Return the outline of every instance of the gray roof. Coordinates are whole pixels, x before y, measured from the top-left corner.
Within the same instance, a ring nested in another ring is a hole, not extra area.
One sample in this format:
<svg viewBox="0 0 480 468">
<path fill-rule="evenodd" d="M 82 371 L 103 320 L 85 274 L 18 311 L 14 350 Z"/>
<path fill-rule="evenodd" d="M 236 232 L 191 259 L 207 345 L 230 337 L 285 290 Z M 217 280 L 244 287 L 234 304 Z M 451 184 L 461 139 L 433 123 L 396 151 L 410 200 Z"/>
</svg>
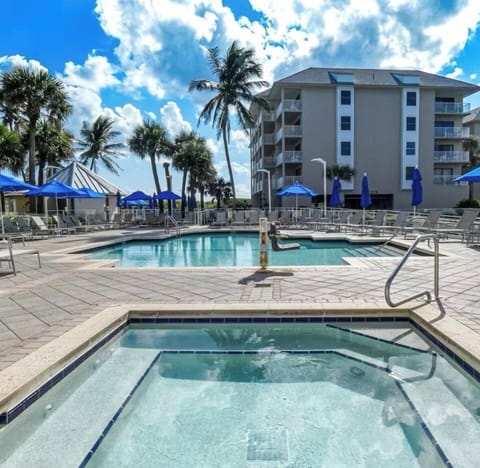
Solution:
<svg viewBox="0 0 480 468">
<path fill-rule="evenodd" d="M 371 69 L 349 68 L 323 68 L 311 67 L 286 77 L 275 82 L 275 84 L 314 84 L 321 85 L 336 84 L 335 75 L 353 75 L 353 80 L 355 85 L 364 86 L 397 86 L 402 84 L 402 77 L 418 77 L 418 85 L 421 87 L 441 87 L 461 89 L 469 94 L 480 91 L 480 87 L 474 84 L 446 77 L 417 70 L 399 69 Z"/>
<path fill-rule="evenodd" d="M 117 191 L 119 191 L 121 195 L 125 195 L 126 192 L 89 169 L 85 166 L 75 160 L 74 162 L 61 169 L 49 178 L 48 181 L 55 180 L 76 188 L 89 188 L 100 193 L 108 195 L 116 195 Z"/>
<path fill-rule="evenodd" d="M 464 117 L 463 121 L 464 125 L 465 123 L 474 122 L 480 122 L 480 107 L 476 107 L 478 108 L 473 109 L 469 114 Z"/>
</svg>

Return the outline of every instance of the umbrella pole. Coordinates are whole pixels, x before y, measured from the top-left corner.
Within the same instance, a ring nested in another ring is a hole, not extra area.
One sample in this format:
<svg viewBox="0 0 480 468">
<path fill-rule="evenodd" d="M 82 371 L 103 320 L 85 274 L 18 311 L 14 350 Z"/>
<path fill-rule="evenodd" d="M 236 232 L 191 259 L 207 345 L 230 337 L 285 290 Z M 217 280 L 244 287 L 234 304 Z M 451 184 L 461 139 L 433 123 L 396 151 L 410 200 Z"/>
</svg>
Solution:
<svg viewBox="0 0 480 468">
<path fill-rule="evenodd" d="M 0 214 L 1 220 L 2 234 L 2 238 L 4 241 L 5 237 L 5 230 L 3 214 L 3 210 L 1 200 L 0 201 Z"/>
</svg>

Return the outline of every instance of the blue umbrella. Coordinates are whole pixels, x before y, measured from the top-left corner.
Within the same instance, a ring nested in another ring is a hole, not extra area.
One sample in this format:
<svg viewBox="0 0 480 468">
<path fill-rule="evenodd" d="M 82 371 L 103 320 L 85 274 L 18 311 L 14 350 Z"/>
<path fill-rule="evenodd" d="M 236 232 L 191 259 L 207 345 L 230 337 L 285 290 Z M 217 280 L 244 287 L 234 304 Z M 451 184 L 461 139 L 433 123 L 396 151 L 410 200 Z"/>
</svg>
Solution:
<svg viewBox="0 0 480 468">
<path fill-rule="evenodd" d="M 104 198 L 108 197 L 104 194 L 93 190 L 87 187 L 83 187 L 85 188 L 79 188 L 78 190 L 86 195 L 82 196 L 84 197 L 74 197 L 77 198 Z"/>
<path fill-rule="evenodd" d="M 171 191 L 165 190 L 167 191 L 163 191 L 153 197 L 156 199 L 161 200 L 178 200 L 182 198 L 182 197 L 178 195 Z"/>
<path fill-rule="evenodd" d="M 121 192 L 117 191 L 116 196 L 116 206 L 120 208 L 123 206 L 122 198 L 120 193 Z"/>
<path fill-rule="evenodd" d="M 303 185 L 296 181 L 295 183 L 282 189 L 277 192 L 277 195 L 282 197 L 285 196 L 295 196 L 295 215 L 297 210 L 298 200 L 298 196 L 306 196 L 311 197 L 316 196 L 319 194 L 308 187 Z"/>
<path fill-rule="evenodd" d="M 136 206 L 149 207 L 149 202 L 150 201 L 138 199 L 140 200 L 124 200 L 125 207 Z"/>
<path fill-rule="evenodd" d="M 0 192 L 8 192 L 21 191 L 35 189 L 36 187 L 13 177 L 0 174 Z M 2 214 L 2 207 L 0 202 L 0 214 L 2 222 L 1 221 L 2 227 L 2 238 L 4 237 L 4 233 L 5 229 L 4 226 L 4 222 Z"/>
<path fill-rule="evenodd" d="M 132 193 L 123 198 L 124 203 L 125 202 L 136 201 L 146 201 L 148 202 L 152 197 L 149 195 L 141 191 L 136 191 Z"/>
<path fill-rule="evenodd" d="M 412 205 L 414 209 L 414 217 L 415 215 L 416 207 L 422 203 L 423 197 L 422 178 L 421 174 L 418 168 L 416 166 L 413 171 L 412 178 Z"/>
<path fill-rule="evenodd" d="M 456 178 L 454 180 L 458 182 L 462 181 L 469 182 L 480 182 L 480 166 L 479 166 Z"/>
<path fill-rule="evenodd" d="M 367 175 L 365 172 L 362 178 L 362 187 L 360 201 L 360 205 L 363 210 L 362 223 L 364 226 L 365 222 L 365 209 L 370 206 L 372 202 L 371 199 L 369 192 L 368 180 Z"/>
<path fill-rule="evenodd" d="M 340 188 L 341 190 L 340 182 L 336 176 L 333 181 L 332 188 L 332 190 L 330 202 L 330 206 L 336 208 L 340 207 L 341 203 L 340 196 Z"/>
</svg>

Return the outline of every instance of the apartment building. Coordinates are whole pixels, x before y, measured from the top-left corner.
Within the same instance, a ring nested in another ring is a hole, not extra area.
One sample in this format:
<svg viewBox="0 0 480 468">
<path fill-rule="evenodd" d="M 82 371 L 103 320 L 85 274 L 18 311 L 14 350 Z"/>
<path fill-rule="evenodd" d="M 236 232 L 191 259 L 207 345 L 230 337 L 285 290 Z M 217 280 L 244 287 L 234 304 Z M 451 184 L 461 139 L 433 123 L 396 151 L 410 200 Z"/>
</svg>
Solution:
<svg viewBox="0 0 480 468">
<path fill-rule="evenodd" d="M 271 88 L 261 94 L 270 103 L 270 110 L 251 109 L 256 119 L 250 140 L 252 202 L 254 206 L 267 206 L 269 179 L 273 206 L 291 206 L 295 200 L 275 196 L 278 190 L 297 181 L 302 183 L 322 194 L 316 202 L 323 201 L 323 168 L 335 165 L 347 165 L 354 169 L 353 179 L 341 181 L 344 206 L 353 208 L 359 206 L 362 175 L 367 172 L 374 209 L 409 209 L 411 205 L 411 175 L 415 166 L 419 166 L 423 179 L 424 199 L 421 208 L 437 208 L 452 207 L 460 200 L 468 196 L 468 186 L 453 182 L 453 178 L 462 173 L 462 165 L 468 161 L 468 152 L 463 150 L 463 141 L 469 137 L 469 128 L 463 126 L 462 121 L 471 109 L 463 101 L 465 97 L 480 91 L 479 86 L 433 74 L 412 70 L 309 68 L 275 82 Z M 311 206 L 312 200 L 304 198 L 298 200 L 299 205 Z M 327 181 L 327 194 L 331 192 L 331 181 Z M 323 159 L 325 164 L 311 159 Z"/>
</svg>

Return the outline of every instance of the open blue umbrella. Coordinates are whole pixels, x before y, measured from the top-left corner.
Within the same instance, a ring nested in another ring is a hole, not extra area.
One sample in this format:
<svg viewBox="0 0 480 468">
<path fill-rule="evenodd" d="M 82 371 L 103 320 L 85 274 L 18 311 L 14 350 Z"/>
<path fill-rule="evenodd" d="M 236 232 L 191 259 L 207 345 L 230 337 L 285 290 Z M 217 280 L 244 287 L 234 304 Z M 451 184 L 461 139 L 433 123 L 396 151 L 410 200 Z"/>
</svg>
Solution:
<svg viewBox="0 0 480 468">
<path fill-rule="evenodd" d="M 124 200 L 125 207 L 139 206 L 144 207 L 149 207 L 149 202 L 148 200 L 144 200 L 138 199 L 140 200 Z"/>
<path fill-rule="evenodd" d="M 303 185 L 296 181 L 295 183 L 282 189 L 277 192 L 277 195 L 282 197 L 285 196 L 295 196 L 295 215 L 297 211 L 298 201 L 298 196 L 304 196 L 311 197 L 316 196 L 319 194 L 308 187 Z"/>
<path fill-rule="evenodd" d="M 136 191 L 132 193 L 123 198 L 124 203 L 125 202 L 136 201 L 146 201 L 148 202 L 152 197 L 149 195 L 141 191 Z"/>
<path fill-rule="evenodd" d="M 414 209 L 414 217 L 415 215 L 416 207 L 422 203 L 423 197 L 422 178 L 419 168 L 415 167 L 412 174 L 412 205 Z"/>
<path fill-rule="evenodd" d="M 340 207 L 341 203 L 340 196 L 340 188 L 341 190 L 340 182 L 336 176 L 333 181 L 332 188 L 332 190 L 330 202 L 330 206 L 336 208 Z"/>
<path fill-rule="evenodd" d="M 36 187 L 13 177 L 0 174 L 0 192 L 9 192 L 22 191 L 29 190 L 37 188 Z M 0 202 L 0 213 L 2 228 L 2 238 L 4 238 L 5 230 L 4 226 L 4 222 L 2 212 L 2 207 Z"/>
<path fill-rule="evenodd" d="M 171 191 L 170 191 L 167 190 L 163 191 L 154 196 L 155 199 L 162 200 L 178 200 L 182 198 L 182 197 L 178 195 Z"/>
<path fill-rule="evenodd" d="M 480 182 L 480 166 L 479 166 L 458 177 L 457 176 L 454 180 L 458 182 L 464 181 L 467 182 Z"/>
</svg>

